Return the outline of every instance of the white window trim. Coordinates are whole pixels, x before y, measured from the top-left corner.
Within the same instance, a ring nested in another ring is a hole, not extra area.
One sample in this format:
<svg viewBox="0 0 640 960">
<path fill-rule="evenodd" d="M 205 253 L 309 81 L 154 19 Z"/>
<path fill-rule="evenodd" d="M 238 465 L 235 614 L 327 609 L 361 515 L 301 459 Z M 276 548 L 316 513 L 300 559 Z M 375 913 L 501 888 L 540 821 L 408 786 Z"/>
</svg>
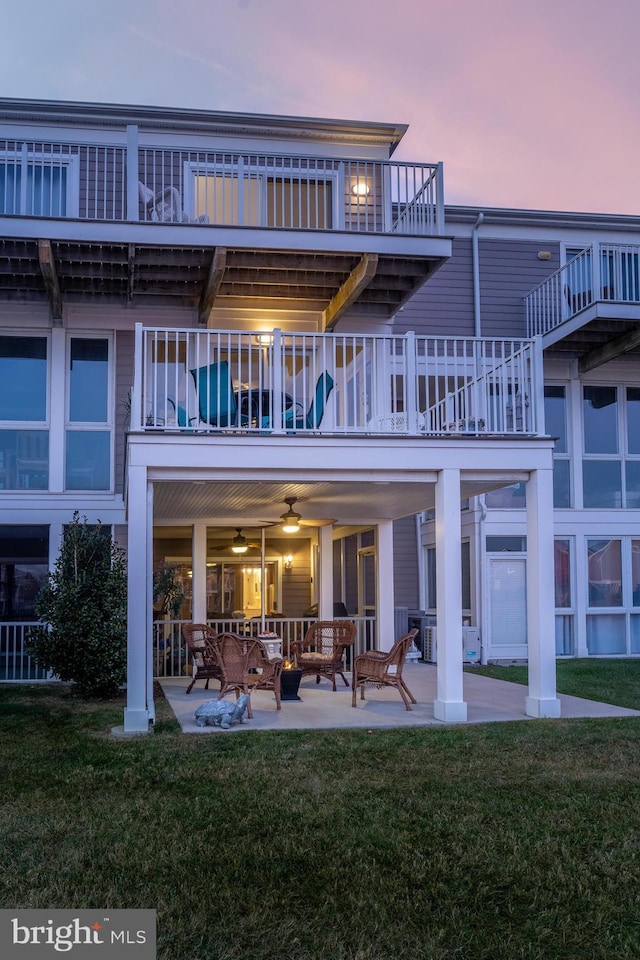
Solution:
<svg viewBox="0 0 640 960">
<path fill-rule="evenodd" d="M 23 169 L 29 165 L 67 168 L 66 199 L 66 209 L 65 218 L 79 218 L 79 187 L 80 183 L 79 168 L 79 156 L 74 154 L 63 154 L 27 151 L 23 146 L 23 150 L 13 151 L 0 151 L 0 163 L 12 161 L 18 163 Z M 27 215 L 20 201 L 20 208 L 15 215 L 20 216 Z M 23 176 L 23 184 L 26 184 L 26 177 Z"/>
<path fill-rule="evenodd" d="M 115 432 L 114 403 L 116 371 L 114 337 L 108 333 L 85 332 L 75 330 L 66 337 L 65 351 L 64 380 L 65 386 L 64 447 L 62 459 L 63 487 L 66 492 L 66 440 L 68 432 L 110 432 L 109 448 L 110 468 L 108 490 L 87 490 L 91 493 L 106 494 L 115 492 Z M 106 340 L 108 345 L 107 408 L 107 419 L 103 421 L 71 421 L 69 416 L 70 406 L 70 380 L 71 342 L 76 339 L 87 340 Z M 74 488 L 71 493 L 84 492 Z"/>
</svg>

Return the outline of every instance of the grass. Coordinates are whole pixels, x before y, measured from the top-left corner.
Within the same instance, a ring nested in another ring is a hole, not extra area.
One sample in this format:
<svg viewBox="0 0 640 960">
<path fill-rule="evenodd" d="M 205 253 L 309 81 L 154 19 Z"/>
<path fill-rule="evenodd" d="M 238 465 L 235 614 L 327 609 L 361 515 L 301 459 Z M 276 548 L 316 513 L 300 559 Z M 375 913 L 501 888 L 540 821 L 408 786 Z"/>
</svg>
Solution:
<svg viewBox="0 0 640 960">
<path fill-rule="evenodd" d="M 150 908 L 158 910 L 158 960 L 520 960 L 637 960 L 640 924 L 637 863 L 640 852 L 640 718 L 521 722 L 398 731 L 238 732 L 189 737 L 180 733 L 165 701 L 160 701 L 155 735 L 133 740 L 114 740 L 108 731 L 122 721 L 122 704 L 91 704 L 71 697 L 63 686 L 5 686 L 0 686 L 0 908 Z"/>
<path fill-rule="evenodd" d="M 557 688 L 559 693 L 600 701 L 630 708 L 640 710 L 640 659 L 588 659 L 557 660 Z M 489 665 L 481 667 L 470 667 L 464 669 L 483 675 L 526 685 L 528 681 L 528 669 L 526 665 L 510 665 L 506 666 Z"/>
</svg>

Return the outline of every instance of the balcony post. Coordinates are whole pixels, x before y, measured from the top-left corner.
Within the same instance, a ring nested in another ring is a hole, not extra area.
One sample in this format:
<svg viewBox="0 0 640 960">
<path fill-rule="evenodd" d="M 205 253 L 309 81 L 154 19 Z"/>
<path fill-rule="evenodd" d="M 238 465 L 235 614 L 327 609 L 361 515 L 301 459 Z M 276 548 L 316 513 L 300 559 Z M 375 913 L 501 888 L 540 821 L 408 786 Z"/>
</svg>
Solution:
<svg viewBox="0 0 640 960">
<path fill-rule="evenodd" d="M 437 235 L 444 235 L 445 231 L 444 196 L 444 174 L 443 161 L 437 163 L 437 179 L 436 202 L 436 231 Z"/>
<path fill-rule="evenodd" d="M 141 430 L 142 422 L 142 374 L 144 361 L 143 352 L 143 327 L 141 323 L 135 323 L 135 330 L 134 355 L 134 378 L 132 387 L 129 420 L 129 427 L 131 431 L 137 431 Z"/>
<path fill-rule="evenodd" d="M 128 590 L 127 617 L 127 700 L 124 715 L 124 733 L 148 733 L 153 711 L 149 709 L 148 686 L 149 650 L 151 646 L 149 612 L 150 608 L 152 571 L 149 561 L 149 514 L 151 510 L 152 486 L 148 491 L 147 466 L 130 466 L 128 473 Z M 144 589 L 140 589 L 141 572 L 143 576 Z"/>
<path fill-rule="evenodd" d="M 139 221 L 139 197 L 138 193 L 139 173 L 139 164 L 138 149 L 139 145 L 138 130 L 138 125 L 127 125 L 126 154 L 127 189 L 127 220 L 132 221 Z"/>
<path fill-rule="evenodd" d="M 600 252 L 601 246 L 599 242 L 593 242 L 591 249 L 592 291 L 592 302 L 603 299 L 602 289 L 602 285 Z"/>
</svg>

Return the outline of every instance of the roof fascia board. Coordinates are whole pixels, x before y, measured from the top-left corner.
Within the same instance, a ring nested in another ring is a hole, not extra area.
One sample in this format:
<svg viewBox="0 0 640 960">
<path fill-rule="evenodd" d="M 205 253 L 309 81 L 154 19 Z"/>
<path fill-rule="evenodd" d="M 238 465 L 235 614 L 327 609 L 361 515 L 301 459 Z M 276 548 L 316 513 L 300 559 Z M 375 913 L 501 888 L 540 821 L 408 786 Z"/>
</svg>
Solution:
<svg viewBox="0 0 640 960">
<path fill-rule="evenodd" d="M 29 122 L 67 123 L 74 125 L 102 126 L 135 124 L 142 128 L 150 129 L 245 135 L 278 138 L 333 140 L 338 142 L 372 144 L 386 148 L 389 156 L 394 152 L 407 129 L 407 125 L 351 120 L 212 111 L 164 107 L 0 98 L 0 119 Z"/>
<path fill-rule="evenodd" d="M 609 214 L 581 212 L 519 209 L 521 208 L 496 208 L 480 206 L 461 206 L 445 205 L 445 222 L 452 231 L 457 224 L 475 224 L 479 214 L 483 213 L 482 233 L 489 224 L 496 226 L 516 226 L 553 227 L 565 230 L 635 231 L 640 230 L 640 216 L 621 214 Z"/>
</svg>

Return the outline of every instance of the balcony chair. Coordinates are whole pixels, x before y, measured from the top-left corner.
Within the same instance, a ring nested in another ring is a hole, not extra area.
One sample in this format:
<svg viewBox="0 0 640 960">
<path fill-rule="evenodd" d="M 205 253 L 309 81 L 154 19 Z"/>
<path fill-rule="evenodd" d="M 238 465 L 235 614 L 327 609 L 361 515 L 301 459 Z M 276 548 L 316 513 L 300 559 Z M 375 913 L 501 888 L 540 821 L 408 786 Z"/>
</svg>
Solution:
<svg viewBox="0 0 640 960">
<path fill-rule="evenodd" d="M 190 370 L 197 392 L 200 420 L 214 426 L 223 427 L 238 426 L 238 413 L 237 396 L 231 379 L 228 361 L 223 360 L 218 362 Z"/>
<path fill-rule="evenodd" d="M 159 191 L 155 192 L 140 181 L 138 187 L 138 193 L 144 214 L 143 219 L 148 221 L 157 222 L 202 223 L 209 223 L 209 218 L 206 214 L 193 218 L 183 211 L 181 197 L 176 187 L 168 186 Z"/>
<path fill-rule="evenodd" d="M 361 700 L 365 699 L 364 692 L 365 684 L 369 683 L 379 688 L 383 686 L 391 686 L 397 688 L 408 712 L 412 709 L 410 702 L 416 704 L 416 700 L 401 676 L 407 653 L 418 633 L 418 629 L 413 629 L 396 641 L 390 651 L 370 651 L 355 658 L 353 670 L 352 685 L 352 706 L 356 708 L 356 698 L 357 688 L 360 687 Z"/>
<path fill-rule="evenodd" d="M 306 414 L 292 407 L 283 411 L 283 427 L 288 430 L 301 429 L 318 429 L 323 417 L 326 403 L 334 386 L 334 380 L 328 372 L 324 371 L 318 378 L 315 389 L 315 394 Z M 262 418 L 262 429 L 268 429 L 272 428 L 272 419 L 270 415 Z"/>
<path fill-rule="evenodd" d="M 332 681 L 333 692 L 336 692 L 336 674 L 340 675 L 347 687 L 348 683 L 344 675 L 345 666 L 344 662 L 346 650 L 354 644 L 356 633 L 356 624 L 347 620 L 335 620 L 331 621 L 317 621 L 309 627 L 304 638 L 292 644 L 297 667 L 302 669 L 302 675 L 315 674 L 317 684 L 323 676 Z"/>
<path fill-rule="evenodd" d="M 280 679 L 282 667 L 282 658 L 276 657 L 270 660 L 266 647 L 258 638 L 244 637 L 231 633 L 222 633 L 217 636 L 213 648 L 222 677 L 218 700 L 233 690 L 237 698 L 243 693 L 248 694 L 257 689 L 269 689 L 274 691 L 277 710 L 281 709 Z M 253 717 L 250 699 L 247 706 L 247 717 Z"/>
<path fill-rule="evenodd" d="M 215 632 L 205 624 L 195 623 L 182 625 L 183 637 L 192 662 L 192 680 L 185 693 L 189 693 L 198 679 L 206 679 L 205 689 L 208 689 L 210 679 L 222 680 L 222 674 L 218 665 L 218 661 L 212 646 L 217 636 Z"/>
</svg>

